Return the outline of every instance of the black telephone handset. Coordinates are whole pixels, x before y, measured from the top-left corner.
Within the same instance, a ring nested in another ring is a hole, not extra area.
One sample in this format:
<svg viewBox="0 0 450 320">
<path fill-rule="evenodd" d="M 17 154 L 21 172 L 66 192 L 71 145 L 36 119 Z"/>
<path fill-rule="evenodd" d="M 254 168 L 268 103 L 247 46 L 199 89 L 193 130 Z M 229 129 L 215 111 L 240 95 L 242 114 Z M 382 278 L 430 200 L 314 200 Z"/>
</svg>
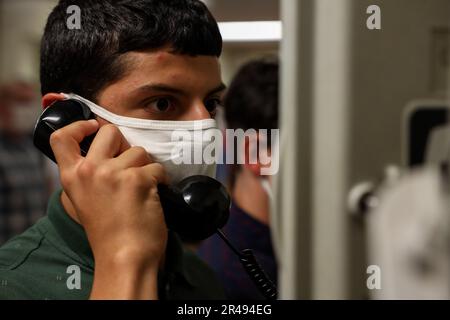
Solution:
<svg viewBox="0 0 450 320">
<path fill-rule="evenodd" d="M 206 239 L 216 232 L 238 256 L 245 269 L 263 295 L 269 299 L 276 299 L 276 289 L 258 264 L 251 250 L 247 249 L 240 252 L 230 243 L 221 230 L 228 220 L 231 200 L 224 186 L 216 180 L 207 176 L 196 175 L 184 179 L 175 186 L 159 185 L 158 191 L 166 222 L 169 229 L 174 231 L 187 240 L 196 241 Z M 44 110 L 36 123 L 33 140 L 35 146 L 49 158 L 57 163 L 50 143 L 50 135 L 55 131 L 73 122 L 92 119 L 96 118 L 87 105 L 77 100 L 70 99 L 55 102 Z M 95 133 L 85 138 L 80 144 L 81 155 L 86 156 L 90 145 L 95 137 Z"/>
</svg>

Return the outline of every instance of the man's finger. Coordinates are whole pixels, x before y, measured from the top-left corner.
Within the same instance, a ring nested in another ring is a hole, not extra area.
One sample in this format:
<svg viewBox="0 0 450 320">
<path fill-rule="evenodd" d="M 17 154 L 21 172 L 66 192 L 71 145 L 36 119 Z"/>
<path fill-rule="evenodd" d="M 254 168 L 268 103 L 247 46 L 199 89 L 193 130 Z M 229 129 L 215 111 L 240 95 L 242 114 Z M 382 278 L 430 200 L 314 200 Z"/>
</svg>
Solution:
<svg viewBox="0 0 450 320">
<path fill-rule="evenodd" d="M 166 172 L 164 168 L 161 164 L 157 163 L 153 163 L 136 169 L 143 178 L 150 183 L 152 181 L 156 180 L 156 184 L 169 184 L 169 181 Z"/>
<path fill-rule="evenodd" d="M 122 154 L 112 161 L 116 169 L 125 169 L 135 167 L 142 167 L 146 165 L 150 164 L 154 162 L 151 156 L 146 152 L 144 148 L 140 147 L 131 147 L 131 148 L 122 153 Z"/>
<path fill-rule="evenodd" d="M 117 127 L 111 124 L 107 124 L 100 127 L 100 128 L 87 154 L 87 158 L 95 161 L 98 160 L 104 160 L 113 158 L 119 155 L 131 147 Z"/>
<path fill-rule="evenodd" d="M 50 137 L 50 144 L 51 146 L 58 164 L 61 169 L 65 167 L 71 166 L 78 162 L 81 157 L 80 147 L 79 145 L 85 137 L 95 133 L 98 129 L 99 125 L 96 120 L 90 120 L 86 121 L 78 121 L 70 124 L 54 132 Z"/>
</svg>

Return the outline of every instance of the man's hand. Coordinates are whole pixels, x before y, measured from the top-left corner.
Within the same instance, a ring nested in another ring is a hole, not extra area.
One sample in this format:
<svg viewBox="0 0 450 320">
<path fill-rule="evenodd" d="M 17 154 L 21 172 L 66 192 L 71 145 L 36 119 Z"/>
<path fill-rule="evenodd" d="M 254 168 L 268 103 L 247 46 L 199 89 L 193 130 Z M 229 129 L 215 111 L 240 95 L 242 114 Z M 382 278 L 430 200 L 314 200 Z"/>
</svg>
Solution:
<svg viewBox="0 0 450 320">
<path fill-rule="evenodd" d="M 99 123 L 95 120 L 76 122 L 51 134 L 50 142 L 59 166 L 62 186 L 68 207 L 73 206 L 76 216 L 86 231 L 95 259 L 95 273 L 91 298 L 109 299 L 146 298 L 157 298 L 157 272 L 167 243 L 167 229 L 157 191 L 157 184 L 167 182 L 163 168 L 160 164 L 154 163 L 143 148 L 135 147 L 131 148 L 119 130 L 114 125 L 104 125 L 98 130 Z M 80 154 L 79 143 L 87 136 L 98 131 L 85 159 Z"/>
</svg>

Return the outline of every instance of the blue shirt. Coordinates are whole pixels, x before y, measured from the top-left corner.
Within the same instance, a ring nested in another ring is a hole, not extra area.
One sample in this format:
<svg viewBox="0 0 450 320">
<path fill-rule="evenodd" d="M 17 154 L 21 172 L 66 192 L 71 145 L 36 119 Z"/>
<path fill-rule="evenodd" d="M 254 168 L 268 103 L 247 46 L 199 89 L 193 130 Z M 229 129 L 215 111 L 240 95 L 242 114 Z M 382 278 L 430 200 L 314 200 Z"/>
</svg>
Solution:
<svg viewBox="0 0 450 320">
<path fill-rule="evenodd" d="M 222 284 L 229 299 L 264 299 L 243 268 L 238 258 L 218 235 L 214 235 L 203 242 L 198 251 L 199 256 L 212 267 Z M 223 230 L 232 243 L 240 250 L 245 249 L 252 249 L 258 261 L 270 279 L 276 284 L 277 276 L 277 267 L 272 245 L 270 230 L 268 226 L 255 219 L 233 203 L 230 210 L 230 218 Z"/>
</svg>

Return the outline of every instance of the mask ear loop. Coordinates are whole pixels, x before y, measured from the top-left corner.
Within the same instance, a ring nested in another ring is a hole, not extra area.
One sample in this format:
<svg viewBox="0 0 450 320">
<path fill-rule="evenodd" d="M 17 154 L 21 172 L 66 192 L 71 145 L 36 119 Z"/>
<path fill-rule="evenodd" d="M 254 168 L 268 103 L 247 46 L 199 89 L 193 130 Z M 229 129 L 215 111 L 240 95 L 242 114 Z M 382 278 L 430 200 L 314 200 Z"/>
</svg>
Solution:
<svg viewBox="0 0 450 320">
<path fill-rule="evenodd" d="M 270 185 L 269 181 L 265 178 L 260 178 L 260 182 L 262 187 L 266 193 L 269 198 L 269 200 L 271 203 L 274 199 L 274 196 L 271 185 Z"/>
<path fill-rule="evenodd" d="M 109 122 L 114 123 L 113 114 L 109 111 L 89 100 L 78 95 L 73 93 L 68 94 L 62 93 L 62 95 L 64 95 L 66 99 L 72 99 L 80 102 L 86 105 L 91 111 L 91 112 L 100 117 L 108 121 Z"/>
</svg>

